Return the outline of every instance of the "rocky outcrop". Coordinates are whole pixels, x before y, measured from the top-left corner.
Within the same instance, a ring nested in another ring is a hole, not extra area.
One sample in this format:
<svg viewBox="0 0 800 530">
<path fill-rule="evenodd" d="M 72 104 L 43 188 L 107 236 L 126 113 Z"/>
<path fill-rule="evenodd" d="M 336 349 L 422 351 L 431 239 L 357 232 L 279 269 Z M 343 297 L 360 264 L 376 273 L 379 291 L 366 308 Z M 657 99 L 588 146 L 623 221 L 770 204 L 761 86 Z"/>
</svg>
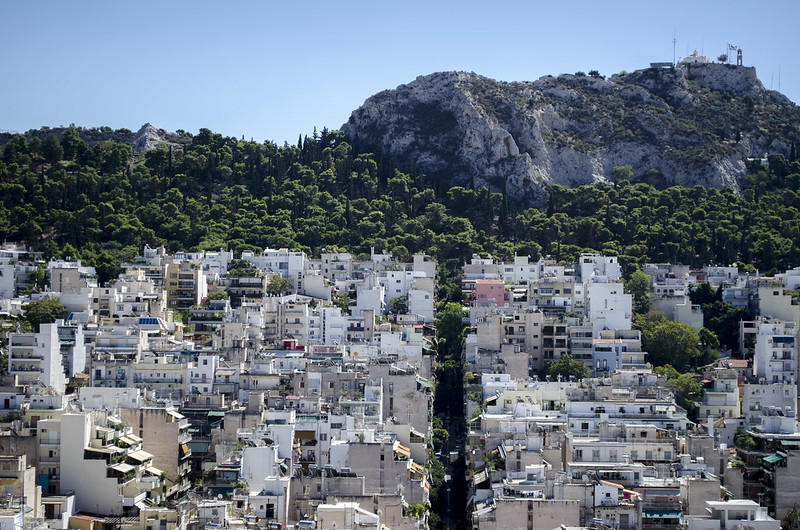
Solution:
<svg viewBox="0 0 800 530">
<path fill-rule="evenodd" d="M 173 147 L 179 147 L 179 145 L 169 140 L 171 135 L 163 129 L 157 129 L 149 123 L 146 123 L 136 132 L 130 142 L 135 153 L 141 153 L 155 148 L 162 144 L 173 145 Z"/>
<path fill-rule="evenodd" d="M 752 68 L 718 64 L 705 64 L 663 69 L 647 69 L 607 78 L 578 75 L 547 76 L 533 82 L 500 82 L 467 72 L 447 72 L 418 77 L 414 82 L 371 96 L 341 128 L 361 148 L 377 148 L 401 162 L 412 161 L 417 169 L 447 179 L 452 184 L 486 185 L 532 204 L 542 203 L 549 182 L 570 186 L 608 180 L 614 166 L 631 165 L 636 176 L 655 177 L 665 185 L 730 187 L 738 190 L 738 181 L 746 171 L 744 159 L 770 152 L 787 152 L 800 135 L 800 110 L 784 96 L 764 89 Z"/>
</svg>

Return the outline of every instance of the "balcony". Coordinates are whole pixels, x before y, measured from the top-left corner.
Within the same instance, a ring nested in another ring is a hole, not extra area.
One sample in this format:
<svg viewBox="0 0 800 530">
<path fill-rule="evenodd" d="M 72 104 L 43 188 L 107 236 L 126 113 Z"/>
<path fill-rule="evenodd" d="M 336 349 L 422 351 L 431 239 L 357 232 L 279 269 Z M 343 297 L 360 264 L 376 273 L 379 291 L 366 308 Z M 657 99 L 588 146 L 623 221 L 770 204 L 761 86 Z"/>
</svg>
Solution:
<svg viewBox="0 0 800 530">
<path fill-rule="evenodd" d="M 9 372 L 14 373 L 22 372 L 27 373 L 43 373 L 43 369 L 33 366 L 25 365 L 21 366 L 19 365 L 13 364 L 16 361 L 12 361 L 12 364 L 9 368 Z"/>
<path fill-rule="evenodd" d="M 143 492 L 131 497 L 127 496 L 123 497 L 123 507 L 133 507 L 138 503 L 142 502 L 146 499 L 147 493 Z"/>
<path fill-rule="evenodd" d="M 11 361 L 39 361 L 45 358 L 41 355 L 35 354 L 24 354 L 20 355 L 18 351 L 15 351 L 11 357 Z"/>
<path fill-rule="evenodd" d="M 157 377 L 152 377 L 134 376 L 134 383 L 152 384 L 165 383 L 175 383 L 182 384 L 182 378 L 178 377 L 171 377 L 167 378 Z"/>
</svg>

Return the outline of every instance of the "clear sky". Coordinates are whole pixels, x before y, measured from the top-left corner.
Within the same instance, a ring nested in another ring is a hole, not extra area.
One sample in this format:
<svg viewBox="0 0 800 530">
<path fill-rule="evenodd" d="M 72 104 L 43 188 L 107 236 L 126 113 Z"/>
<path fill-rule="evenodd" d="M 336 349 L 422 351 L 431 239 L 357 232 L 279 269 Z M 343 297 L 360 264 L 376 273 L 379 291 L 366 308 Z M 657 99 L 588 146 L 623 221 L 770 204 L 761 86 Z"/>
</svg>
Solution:
<svg viewBox="0 0 800 530">
<path fill-rule="evenodd" d="M 295 141 L 299 133 L 310 134 L 314 127 L 338 128 L 369 95 L 435 71 L 466 70 L 503 80 L 533 80 L 543 75 L 598 69 L 604 75 L 646 67 L 650 61 L 672 61 L 674 35 L 678 59 L 696 49 L 715 59 L 731 42 L 743 48 L 744 65 L 754 65 L 766 88 L 780 89 L 795 102 L 800 101 L 800 30 L 800 4 L 797 0 L 656 2 L 558 1 L 363 1 L 291 2 L 265 1 L 61 1 L 6 1 L 0 3 L 0 130 L 21 131 L 42 126 L 75 125 L 138 129 L 145 121 L 169 130 L 183 129 L 194 133 L 203 126 L 224 134 L 256 140 Z"/>
</svg>

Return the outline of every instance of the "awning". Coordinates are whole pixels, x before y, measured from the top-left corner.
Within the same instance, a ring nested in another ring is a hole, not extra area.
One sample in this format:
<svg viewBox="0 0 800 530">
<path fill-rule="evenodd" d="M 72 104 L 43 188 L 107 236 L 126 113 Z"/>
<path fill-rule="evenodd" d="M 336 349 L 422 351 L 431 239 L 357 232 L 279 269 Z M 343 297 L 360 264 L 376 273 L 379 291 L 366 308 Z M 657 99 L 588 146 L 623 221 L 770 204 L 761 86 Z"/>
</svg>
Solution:
<svg viewBox="0 0 800 530">
<path fill-rule="evenodd" d="M 408 458 L 410 458 L 410 449 L 398 443 L 396 449 L 395 447 L 394 451 Z"/>
<path fill-rule="evenodd" d="M 126 435 L 119 438 L 119 441 L 125 443 L 130 446 L 138 445 L 138 443 L 142 441 L 139 439 L 138 441 L 135 439 L 130 435 Z"/>
<path fill-rule="evenodd" d="M 426 469 L 422 466 L 412 461 L 411 460 L 410 465 L 412 472 L 423 474 L 424 474 L 425 470 Z"/>
<path fill-rule="evenodd" d="M 425 438 L 425 435 L 421 432 L 416 429 L 412 426 L 410 428 L 410 433 L 412 436 L 416 436 L 420 438 Z"/>
<path fill-rule="evenodd" d="M 224 411 L 213 410 L 208 412 L 208 416 L 211 417 L 224 417 L 225 415 L 225 411 Z"/>
<path fill-rule="evenodd" d="M 159 469 L 152 466 L 151 466 L 143 470 L 147 473 L 156 476 L 160 476 L 163 472 L 163 471 Z"/>
<path fill-rule="evenodd" d="M 313 431 L 295 430 L 295 440 L 312 440 L 316 439 L 316 433 Z"/>
<path fill-rule="evenodd" d="M 663 519 L 677 519 L 681 517 L 682 512 L 679 510 L 646 510 L 642 512 L 642 518 Z"/>
<path fill-rule="evenodd" d="M 476 485 L 480 484 L 488 479 L 488 474 L 486 470 L 484 469 L 479 472 L 475 473 L 473 477 L 473 484 Z"/>
<path fill-rule="evenodd" d="M 762 460 L 768 463 L 776 463 L 782 460 L 783 458 L 782 456 L 776 453 L 777 454 L 772 454 L 762 458 Z"/>
<path fill-rule="evenodd" d="M 417 375 L 415 378 L 416 382 L 421 386 L 427 388 L 432 388 L 432 384 L 426 379 L 422 378 L 422 377 Z"/>
<path fill-rule="evenodd" d="M 152 459 L 153 455 L 143 450 L 138 450 L 140 451 L 135 451 L 127 454 L 126 457 L 134 460 L 141 463 L 146 461 Z"/>
<path fill-rule="evenodd" d="M 134 470 L 134 466 L 132 466 L 128 464 L 122 463 L 117 463 L 119 464 L 112 465 L 111 468 L 121 473 L 127 473 Z"/>
<path fill-rule="evenodd" d="M 117 452 L 118 448 L 112 449 L 105 447 L 93 447 L 89 446 L 84 448 L 84 451 L 86 451 L 104 454 L 106 455 L 111 454 Z"/>
</svg>

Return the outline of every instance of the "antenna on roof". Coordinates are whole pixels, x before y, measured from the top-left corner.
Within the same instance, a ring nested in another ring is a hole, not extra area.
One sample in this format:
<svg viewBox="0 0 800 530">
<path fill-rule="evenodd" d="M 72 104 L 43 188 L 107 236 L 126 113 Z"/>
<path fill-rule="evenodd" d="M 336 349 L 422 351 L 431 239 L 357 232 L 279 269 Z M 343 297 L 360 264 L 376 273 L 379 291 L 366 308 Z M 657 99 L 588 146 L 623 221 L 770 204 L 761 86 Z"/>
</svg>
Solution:
<svg viewBox="0 0 800 530">
<path fill-rule="evenodd" d="M 673 44 L 673 66 L 677 65 L 676 64 L 676 48 L 677 40 L 674 34 L 673 36 L 672 42 Z"/>
</svg>

